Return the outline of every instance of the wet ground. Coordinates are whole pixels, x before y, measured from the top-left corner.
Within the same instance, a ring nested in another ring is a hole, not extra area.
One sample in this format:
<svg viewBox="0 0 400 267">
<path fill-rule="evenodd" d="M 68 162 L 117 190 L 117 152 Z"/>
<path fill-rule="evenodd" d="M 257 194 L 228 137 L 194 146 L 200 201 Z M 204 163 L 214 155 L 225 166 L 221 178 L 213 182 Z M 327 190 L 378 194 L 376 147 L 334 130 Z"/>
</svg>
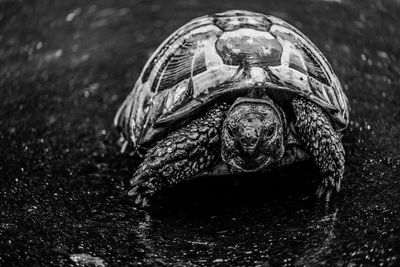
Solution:
<svg viewBox="0 0 400 267">
<path fill-rule="evenodd" d="M 3 1 L 0 7 L 0 265 L 84 265 L 207 266 L 211 265 L 258 266 L 322 265 L 347 266 L 400 266 L 400 68 L 398 61 L 400 54 L 400 1 L 309 0 L 283 1 L 104 1 Z M 317 184 L 315 169 L 309 163 L 301 164 L 261 177 L 250 176 L 200 179 L 186 183 L 159 197 L 150 211 L 137 210 L 127 195 L 128 181 L 138 162 L 120 154 L 115 142 L 117 137 L 111 126 L 114 113 L 132 87 L 145 61 L 158 44 L 175 29 L 193 17 L 234 8 L 251 10 L 276 15 L 295 25 L 320 47 L 332 64 L 343 85 L 351 105 L 351 124 L 344 137 L 347 164 L 343 190 L 327 207 L 312 196 Z"/>
</svg>

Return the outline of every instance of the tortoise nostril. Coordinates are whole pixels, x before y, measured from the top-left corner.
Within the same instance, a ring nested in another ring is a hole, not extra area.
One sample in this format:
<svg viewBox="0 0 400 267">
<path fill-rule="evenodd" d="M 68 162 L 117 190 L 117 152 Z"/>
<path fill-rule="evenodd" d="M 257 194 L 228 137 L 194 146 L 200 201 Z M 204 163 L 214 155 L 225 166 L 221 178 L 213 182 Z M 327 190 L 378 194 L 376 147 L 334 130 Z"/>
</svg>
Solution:
<svg viewBox="0 0 400 267">
<path fill-rule="evenodd" d="M 258 139 L 257 137 L 252 134 L 248 132 L 246 132 L 242 138 L 240 140 L 243 146 L 247 147 L 251 147 L 255 145 L 257 143 Z"/>
</svg>

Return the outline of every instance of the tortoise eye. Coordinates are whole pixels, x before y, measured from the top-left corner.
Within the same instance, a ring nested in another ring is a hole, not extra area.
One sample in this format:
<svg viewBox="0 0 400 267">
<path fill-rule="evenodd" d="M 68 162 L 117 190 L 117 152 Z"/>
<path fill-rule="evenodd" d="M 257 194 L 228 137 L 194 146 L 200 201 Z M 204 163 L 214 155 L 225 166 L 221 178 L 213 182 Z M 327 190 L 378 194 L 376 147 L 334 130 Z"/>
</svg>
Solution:
<svg viewBox="0 0 400 267">
<path fill-rule="evenodd" d="M 275 131 L 275 125 L 271 125 L 267 131 L 266 135 L 268 139 L 269 138 L 270 138 L 274 135 Z"/>
</svg>

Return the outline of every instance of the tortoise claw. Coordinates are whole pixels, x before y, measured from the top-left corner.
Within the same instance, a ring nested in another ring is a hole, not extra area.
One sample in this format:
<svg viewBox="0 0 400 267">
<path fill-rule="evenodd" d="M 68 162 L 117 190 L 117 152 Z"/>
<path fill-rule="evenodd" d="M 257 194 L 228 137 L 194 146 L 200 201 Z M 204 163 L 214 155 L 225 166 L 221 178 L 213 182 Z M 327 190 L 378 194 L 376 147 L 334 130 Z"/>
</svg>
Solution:
<svg viewBox="0 0 400 267">
<path fill-rule="evenodd" d="M 333 188 L 329 187 L 325 187 L 322 183 L 318 188 L 316 192 L 317 197 L 321 199 L 324 197 L 324 200 L 327 202 L 329 202 L 332 194 Z"/>
<path fill-rule="evenodd" d="M 295 126 L 300 137 L 304 143 L 306 148 L 313 157 L 315 163 L 318 168 L 320 173 L 323 177 L 322 182 L 316 192 L 317 198 L 324 198 L 326 202 L 328 202 L 334 190 L 338 192 L 340 189 L 340 182 L 343 177 L 344 169 L 344 149 L 339 135 L 335 130 L 328 117 L 320 107 L 302 98 L 297 98 L 292 101 L 293 108 L 296 118 Z"/>
<path fill-rule="evenodd" d="M 142 194 L 138 192 L 139 188 L 139 186 L 136 186 L 128 192 L 128 195 L 131 196 L 135 197 L 136 195 L 135 204 L 136 205 L 140 207 L 147 207 L 148 205 L 148 198 L 146 197 Z"/>
<path fill-rule="evenodd" d="M 147 178 L 149 177 L 149 173 L 146 171 L 141 171 L 139 170 L 135 172 L 134 176 L 130 181 L 130 183 L 133 187 L 134 186 L 142 182 Z"/>
<path fill-rule="evenodd" d="M 215 164 L 215 160 L 218 156 L 220 152 L 219 138 L 224 118 L 228 108 L 225 104 L 218 104 L 213 107 L 201 117 L 196 119 L 162 139 L 158 141 L 156 145 L 148 151 L 145 158 L 136 171 L 130 181 L 132 188 L 128 193 L 129 196 L 133 196 L 135 204 L 141 206 L 147 206 L 148 200 L 152 200 L 152 197 L 162 190 L 172 186 L 201 172 L 207 170 L 210 166 Z"/>
<path fill-rule="evenodd" d="M 152 196 L 154 193 L 154 187 L 151 183 L 142 181 L 141 179 L 137 180 L 138 179 L 134 178 L 131 180 L 131 184 L 134 186 L 128 193 L 129 196 L 135 197 L 135 202 L 134 200 L 135 205 L 142 207 L 144 207 L 148 206 L 148 197 Z"/>
<path fill-rule="evenodd" d="M 324 192 L 324 188 L 326 188 L 322 185 L 320 185 L 317 190 L 316 193 L 317 197 L 320 198 L 321 198 Z"/>
<path fill-rule="evenodd" d="M 139 193 L 136 198 L 135 203 L 137 206 L 140 202 L 141 204 L 142 198 L 140 194 Z"/>
<path fill-rule="evenodd" d="M 341 187 L 341 180 L 339 180 L 341 179 L 337 180 L 336 185 L 335 183 L 336 191 L 337 192 L 339 192 Z"/>
<path fill-rule="evenodd" d="M 332 191 L 332 189 L 330 188 L 328 188 L 325 193 L 325 201 L 328 202 L 329 202 L 331 197 Z"/>
<path fill-rule="evenodd" d="M 148 205 L 148 199 L 140 194 L 137 194 L 135 201 L 135 205 L 141 207 L 147 207 Z M 130 193 L 132 190 L 129 192 Z"/>
<path fill-rule="evenodd" d="M 134 196 L 137 195 L 138 191 L 138 186 L 136 186 L 128 192 L 129 197 L 130 196 Z"/>
</svg>

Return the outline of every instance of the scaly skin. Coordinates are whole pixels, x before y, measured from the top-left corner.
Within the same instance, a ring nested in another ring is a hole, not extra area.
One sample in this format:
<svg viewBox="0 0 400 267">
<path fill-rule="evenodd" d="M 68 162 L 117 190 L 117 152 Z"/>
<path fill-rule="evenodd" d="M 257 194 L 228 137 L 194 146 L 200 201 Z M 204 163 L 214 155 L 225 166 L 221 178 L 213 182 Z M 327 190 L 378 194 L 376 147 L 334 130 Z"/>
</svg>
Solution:
<svg viewBox="0 0 400 267">
<path fill-rule="evenodd" d="M 301 140 L 304 142 L 306 149 L 310 154 L 318 168 L 323 178 L 322 182 L 316 193 L 319 198 L 324 197 L 326 201 L 329 201 L 331 194 L 334 189 L 338 192 L 340 189 L 340 184 L 343 177 L 345 158 L 345 152 L 339 136 L 333 128 L 328 116 L 316 105 L 301 98 L 297 98 L 292 101 L 292 104 L 296 118 L 295 126 L 299 135 Z"/>
<path fill-rule="evenodd" d="M 147 206 L 149 198 L 156 192 L 164 188 L 169 187 L 182 181 L 187 179 L 219 162 L 221 142 L 220 140 L 222 125 L 229 107 L 225 103 L 215 105 L 211 108 L 202 116 L 192 121 L 178 130 L 170 134 L 165 138 L 161 140 L 146 154 L 145 159 L 141 164 L 131 180 L 133 189 L 129 191 L 129 195 L 136 197 L 135 204 L 142 206 Z"/>
<path fill-rule="evenodd" d="M 178 130 L 171 133 L 166 137 L 158 142 L 148 153 L 131 180 L 133 188 L 128 194 L 135 197 L 135 203 L 140 206 L 147 206 L 149 198 L 158 191 L 188 179 L 208 169 L 220 161 L 222 126 L 227 114 L 229 106 L 223 103 L 214 105 L 203 115 L 187 124 Z M 324 196 L 328 202 L 333 190 L 339 191 L 344 171 L 344 150 L 339 136 L 333 128 L 327 115 L 316 105 L 301 98 L 291 101 L 296 118 L 295 127 L 306 149 L 313 159 L 323 177 L 322 183 L 317 191 L 318 198 Z"/>
</svg>

